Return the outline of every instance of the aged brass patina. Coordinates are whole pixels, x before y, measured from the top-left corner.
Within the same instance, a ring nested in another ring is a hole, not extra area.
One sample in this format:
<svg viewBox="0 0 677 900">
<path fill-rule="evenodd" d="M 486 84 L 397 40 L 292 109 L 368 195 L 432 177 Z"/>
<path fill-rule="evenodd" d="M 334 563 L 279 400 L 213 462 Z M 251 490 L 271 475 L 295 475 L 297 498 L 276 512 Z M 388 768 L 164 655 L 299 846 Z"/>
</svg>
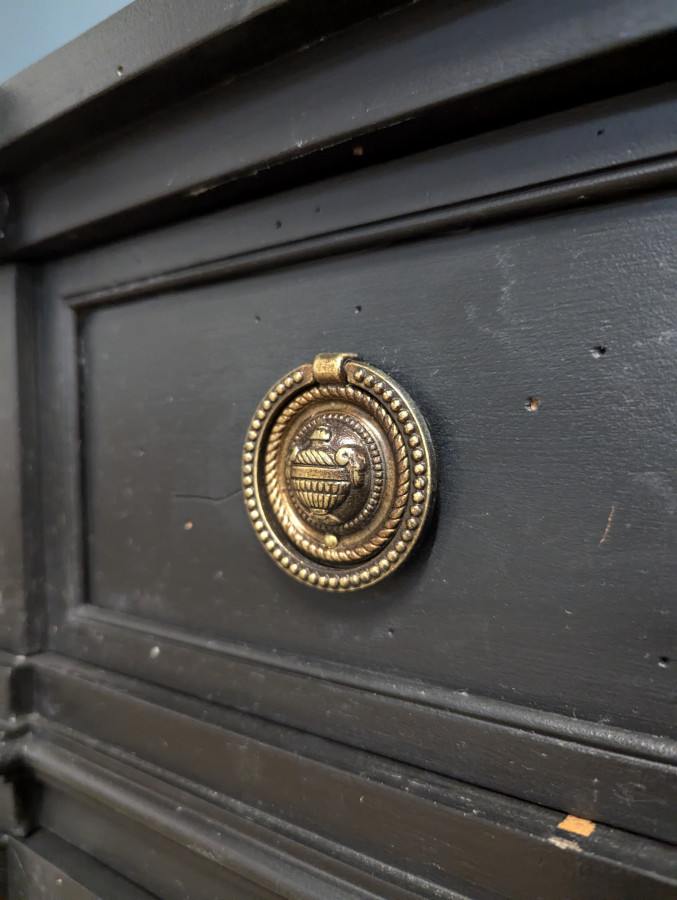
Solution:
<svg viewBox="0 0 677 900">
<path fill-rule="evenodd" d="M 251 422 L 243 452 L 243 486 L 246 506 L 258 537 L 277 564 L 300 581 L 325 590 L 348 591 L 370 586 L 397 568 L 409 554 L 422 531 L 433 502 L 435 486 L 435 460 L 426 424 L 408 395 L 388 377 L 349 353 L 319 354 L 312 363 L 299 366 L 274 385 L 260 403 Z"/>
</svg>

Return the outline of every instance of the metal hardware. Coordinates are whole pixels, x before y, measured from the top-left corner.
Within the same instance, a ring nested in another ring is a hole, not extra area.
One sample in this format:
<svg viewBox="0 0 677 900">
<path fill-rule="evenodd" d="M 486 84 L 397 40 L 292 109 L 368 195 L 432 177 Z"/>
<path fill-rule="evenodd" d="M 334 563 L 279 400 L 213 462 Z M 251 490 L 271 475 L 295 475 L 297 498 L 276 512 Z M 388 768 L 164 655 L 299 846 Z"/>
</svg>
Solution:
<svg viewBox="0 0 677 900">
<path fill-rule="evenodd" d="M 280 567 L 305 584 L 331 591 L 357 590 L 381 580 L 403 562 L 420 536 L 435 498 L 435 458 L 425 421 L 409 397 L 395 382 L 351 353 L 319 354 L 312 363 L 294 369 L 270 389 L 259 405 L 250 424 L 243 455 L 243 486 L 246 505 L 254 528 L 263 545 Z"/>
</svg>

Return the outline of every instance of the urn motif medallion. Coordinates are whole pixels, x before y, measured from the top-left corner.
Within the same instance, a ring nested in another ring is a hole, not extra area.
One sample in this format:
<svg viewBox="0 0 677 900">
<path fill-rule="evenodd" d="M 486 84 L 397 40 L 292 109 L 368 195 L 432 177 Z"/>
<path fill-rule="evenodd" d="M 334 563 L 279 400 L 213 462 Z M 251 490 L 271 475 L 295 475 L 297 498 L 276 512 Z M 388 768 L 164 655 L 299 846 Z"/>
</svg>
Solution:
<svg viewBox="0 0 677 900">
<path fill-rule="evenodd" d="M 246 506 L 257 536 L 277 564 L 295 578 L 314 587 L 331 591 L 349 591 L 367 587 L 391 573 L 405 560 L 421 534 L 433 504 L 435 485 L 435 458 L 426 424 L 408 395 L 386 375 L 348 353 L 319 354 L 312 363 L 297 367 L 272 387 L 260 403 L 251 422 L 243 452 L 243 487 Z"/>
</svg>

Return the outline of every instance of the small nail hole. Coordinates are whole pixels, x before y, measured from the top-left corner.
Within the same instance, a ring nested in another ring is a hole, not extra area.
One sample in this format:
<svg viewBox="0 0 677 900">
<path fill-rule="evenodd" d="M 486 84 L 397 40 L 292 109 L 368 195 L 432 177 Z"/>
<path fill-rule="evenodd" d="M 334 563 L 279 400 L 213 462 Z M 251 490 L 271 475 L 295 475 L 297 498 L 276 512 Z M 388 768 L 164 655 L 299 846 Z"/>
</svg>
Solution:
<svg viewBox="0 0 677 900">
<path fill-rule="evenodd" d="M 354 310 L 355 314 L 358 314 L 362 312 L 362 306 L 360 305 L 356 305 Z"/>
<path fill-rule="evenodd" d="M 658 663 L 659 667 L 663 668 L 667 668 L 669 665 L 671 661 L 669 657 L 665 656 L 660 656 L 658 660 Z"/>
<path fill-rule="evenodd" d="M 261 322 L 261 318 L 258 314 L 254 316 L 254 319 L 256 323 L 260 323 Z"/>
<path fill-rule="evenodd" d="M 282 226 L 282 222 L 279 220 L 277 220 L 275 225 L 276 229 L 280 229 Z"/>
<path fill-rule="evenodd" d="M 122 77 L 123 73 L 124 75 L 124 69 L 122 65 L 118 66 L 116 71 L 118 77 Z"/>
<path fill-rule="evenodd" d="M 392 628 L 388 628 L 387 633 L 390 638 L 392 638 L 394 635 L 394 629 Z"/>
<path fill-rule="evenodd" d="M 597 132 L 597 136 L 601 136 L 604 135 L 605 131 L 605 129 L 599 129 Z"/>
<path fill-rule="evenodd" d="M 600 344 L 591 349 L 592 354 L 595 358 L 599 358 L 607 353 L 607 349 L 605 346 Z"/>
<path fill-rule="evenodd" d="M 530 411 L 535 411 L 539 409 L 540 403 L 539 399 L 536 397 L 528 397 L 526 404 L 526 409 Z"/>
<path fill-rule="evenodd" d="M 320 213 L 321 209 L 320 206 L 316 206 L 314 211 L 315 211 L 316 214 Z"/>
</svg>

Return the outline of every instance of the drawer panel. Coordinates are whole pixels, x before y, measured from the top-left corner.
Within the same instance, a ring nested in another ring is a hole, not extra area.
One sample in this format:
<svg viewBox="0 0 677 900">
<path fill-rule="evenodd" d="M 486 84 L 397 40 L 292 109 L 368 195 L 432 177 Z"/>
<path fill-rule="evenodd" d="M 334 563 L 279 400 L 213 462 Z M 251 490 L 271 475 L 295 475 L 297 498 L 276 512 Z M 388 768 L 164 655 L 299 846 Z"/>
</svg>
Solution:
<svg viewBox="0 0 677 900">
<path fill-rule="evenodd" d="M 675 730 L 663 683 L 671 678 L 671 590 L 676 566 L 674 515 L 677 504 L 674 403 L 676 393 L 675 202 L 667 197 L 568 213 L 301 265 L 250 277 L 86 311 L 80 321 L 89 598 L 96 605 L 195 632 L 344 665 L 415 677 L 447 687 L 616 724 Z M 239 485 L 241 447 L 250 417 L 262 395 L 280 375 L 324 350 L 354 350 L 398 380 L 418 402 L 430 426 L 439 459 L 439 494 L 435 521 L 415 556 L 401 572 L 356 595 L 327 596 L 293 581 L 267 559 L 247 522 Z"/>
</svg>

